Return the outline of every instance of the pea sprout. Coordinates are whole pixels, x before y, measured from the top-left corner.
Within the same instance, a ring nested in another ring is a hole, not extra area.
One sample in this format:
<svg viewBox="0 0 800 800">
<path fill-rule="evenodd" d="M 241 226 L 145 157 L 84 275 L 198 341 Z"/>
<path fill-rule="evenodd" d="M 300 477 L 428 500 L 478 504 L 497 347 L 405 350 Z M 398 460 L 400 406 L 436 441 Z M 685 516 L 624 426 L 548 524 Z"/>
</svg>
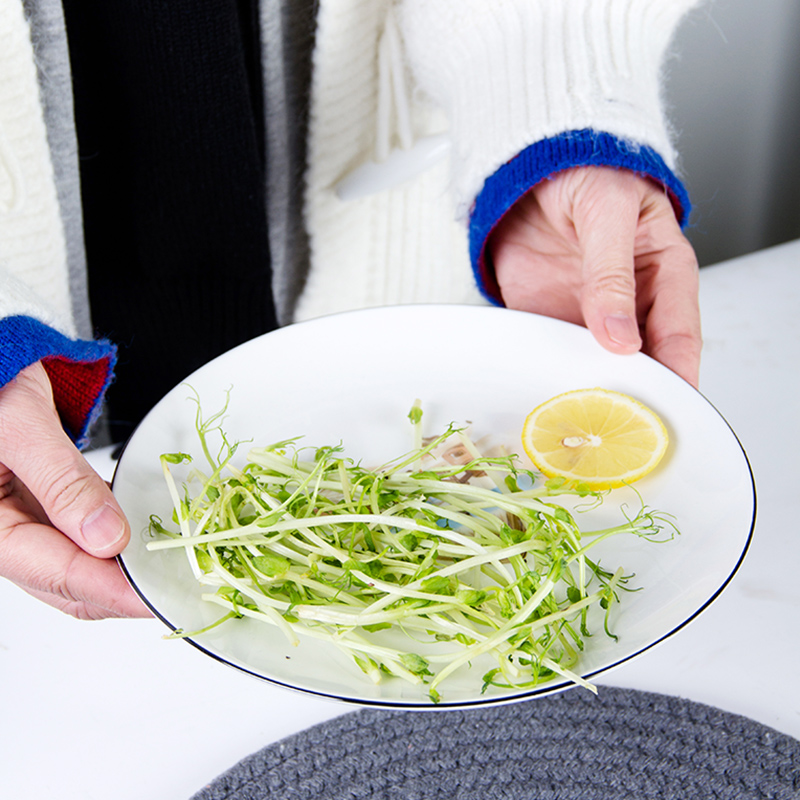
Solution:
<svg viewBox="0 0 800 800">
<path fill-rule="evenodd" d="M 643 507 L 612 528 L 582 533 L 572 512 L 553 500 L 571 496 L 601 503 L 605 494 L 559 479 L 546 480 L 521 466 L 515 455 L 487 453 L 465 428 L 452 424 L 437 437 L 422 437 L 422 405 L 416 400 L 409 413 L 414 443 L 413 450 L 377 468 L 366 468 L 344 455 L 340 446 L 300 448 L 298 438 L 250 449 L 242 469 L 233 464 L 240 443 L 230 443 L 222 428 L 223 412 L 203 421 L 198 404 L 196 427 L 208 469 L 193 465 L 180 488 L 172 469 L 192 461 L 186 453 L 165 453 L 160 459 L 173 507 L 173 531 L 156 516 L 151 517 L 149 550 L 184 549 L 195 577 L 205 589 L 201 599 L 221 607 L 222 617 L 200 631 L 174 631 L 171 638 L 195 636 L 209 629 L 247 616 L 278 628 L 293 645 L 307 637 L 324 640 L 348 655 L 359 670 L 376 683 L 387 676 L 425 685 L 432 702 L 441 701 L 440 688 L 449 676 L 487 655 L 496 665 L 482 676 L 482 692 L 494 687 L 521 689 L 537 686 L 558 676 L 594 691 L 594 687 L 578 674 L 580 658 L 589 637 L 589 610 L 601 608 L 605 633 L 613 638 L 608 616 L 632 578 L 621 569 L 610 571 L 588 556 L 597 542 L 626 533 L 654 542 L 669 540 L 676 531 L 667 516 Z M 409 646 L 401 648 L 383 633 L 401 631 Z M 221 443 L 215 454 L 210 440 L 215 436 Z"/>
</svg>

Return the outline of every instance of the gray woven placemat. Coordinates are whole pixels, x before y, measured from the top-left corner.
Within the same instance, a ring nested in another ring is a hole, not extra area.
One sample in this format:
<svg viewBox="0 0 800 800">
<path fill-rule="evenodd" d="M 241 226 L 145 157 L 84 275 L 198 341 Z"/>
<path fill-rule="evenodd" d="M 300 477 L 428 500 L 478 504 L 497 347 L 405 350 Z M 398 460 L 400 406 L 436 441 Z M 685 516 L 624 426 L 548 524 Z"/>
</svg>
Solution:
<svg viewBox="0 0 800 800">
<path fill-rule="evenodd" d="M 750 719 L 682 699 L 631 690 L 601 687 L 597 697 L 582 689 L 506 706 L 431 712 L 360 710 L 315 726 L 250 755 L 196 794 L 192 800 L 501 800 L 624 800 L 718 798 L 729 800 L 798 800 L 800 796 L 800 742 Z"/>
</svg>

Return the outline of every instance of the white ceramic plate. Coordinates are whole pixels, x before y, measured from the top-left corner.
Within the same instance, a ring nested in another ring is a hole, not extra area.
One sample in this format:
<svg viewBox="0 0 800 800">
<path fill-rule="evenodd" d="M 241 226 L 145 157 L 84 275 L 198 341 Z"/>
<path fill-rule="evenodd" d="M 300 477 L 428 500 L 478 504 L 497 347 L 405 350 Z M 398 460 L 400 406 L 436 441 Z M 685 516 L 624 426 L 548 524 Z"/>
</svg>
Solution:
<svg viewBox="0 0 800 800">
<path fill-rule="evenodd" d="M 171 628 L 198 629 L 219 617 L 219 607 L 205 605 L 181 551 L 146 551 L 146 530 L 151 513 L 170 518 L 171 506 L 159 465 L 160 453 L 182 451 L 201 458 L 194 426 L 195 410 L 187 384 L 197 391 L 207 415 L 222 408 L 228 388 L 232 393 L 225 428 L 230 439 L 266 444 L 300 435 L 309 446 L 343 443 L 347 455 L 374 465 L 409 450 L 408 410 L 416 397 L 422 399 L 426 433 L 439 433 L 450 421 L 472 421 L 475 435 L 487 434 L 519 453 L 519 435 L 525 416 L 536 404 L 566 390 L 597 386 L 629 393 L 654 409 L 669 427 L 670 449 L 658 469 L 635 485 L 650 507 L 675 515 L 681 536 L 660 546 L 628 536 L 608 540 L 602 551 L 603 565 L 624 566 L 644 590 L 626 595 L 612 617 L 618 643 L 595 631 L 577 669 L 589 679 L 641 654 L 683 627 L 714 600 L 736 571 L 748 547 L 754 522 L 755 491 L 746 455 L 728 424 L 700 393 L 663 366 L 643 355 L 615 356 L 601 349 L 584 328 L 551 319 L 503 309 L 465 306 L 405 306 L 348 313 L 290 326 L 245 343 L 204 366 L 164 397 L 140 425 L 123 451 L 112 486 L 132 525 L 133 539 L 120 558 L 125 573 L 145 603 Z M 374 686 L 342 653 L 324 642 L 305 640 L 293 648 L 278 630 L 253 620 L 236 620 L 191 640 L 202 652 L 260 678 L 294 689 L 367 705 L 430 708 L 426 690 L 392 678 Z M 441 708 L 503 702 L 559 691 L 571 685 L 560 679 L 525 691 L 480 690 L 486 664 L 461 669 L 441 685 Z M 617 490 L 581 524 L 588 529 L 619 518 L 621 504 L 636 508 L 639 500 L 631 489 Z"/>
</svg>

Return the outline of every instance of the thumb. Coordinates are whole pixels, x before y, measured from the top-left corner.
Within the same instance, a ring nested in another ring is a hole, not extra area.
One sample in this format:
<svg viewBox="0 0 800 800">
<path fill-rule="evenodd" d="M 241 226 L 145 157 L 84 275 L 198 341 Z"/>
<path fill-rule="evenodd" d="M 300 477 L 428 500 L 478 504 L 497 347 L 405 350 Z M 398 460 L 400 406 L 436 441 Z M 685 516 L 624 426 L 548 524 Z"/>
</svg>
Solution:
<svg viewBox="0 0 800 800">
<path fill-rule="evenodd" d="M 52 401 L 52 394 L 44 368 L 38 363 L 21 372 L 15 379 L 0 391 L 0 458 L 5 468 L 2 472 L 12 473 L 35 499 L 51 524 L 65 534 L 87 553 L 102 558 L 116 556 L 126 545 L 130 535 L 129 526 L 117 502 L 107 485 L 85 460 L 64 431 Z"/>
<path fill-rule="evenodd" d="M 641 349 L 642 341 L 636 316 L 636 288 L 634 264 L 634 246 L 639 214 L 640 200 L 636 193 L 623 191 L 612 181 L 609 185 L 593 187 L 574 209 L 575 228 L 582 257 L 582 266 L 580 303 L 584 321 L 599 343 L 609 350 L 619 353 L 633 353 Z"/>
</svg>

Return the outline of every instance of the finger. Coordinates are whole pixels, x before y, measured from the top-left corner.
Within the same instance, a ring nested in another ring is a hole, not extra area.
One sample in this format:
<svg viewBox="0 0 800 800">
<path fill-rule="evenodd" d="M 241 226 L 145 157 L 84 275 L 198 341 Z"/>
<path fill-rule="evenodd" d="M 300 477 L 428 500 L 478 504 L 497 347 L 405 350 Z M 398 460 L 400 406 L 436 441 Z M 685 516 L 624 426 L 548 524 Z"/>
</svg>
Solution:
<svg viewBox="0 0 800 800">
<path fill-rule="evenodd" d="M 678 333 L 663 340 L 660 345 L 650 351 L 652 357 L 672 370 L 695 388 L 699 388 L 700 357 L 702 349 L 702 343 L 698 338 L 689 336 L 683 333 Z"/>
<path fill-rule="evenodd" d="M 615 174 L 597 176 L 587 184 L 587 188 L 576 197 L 574 209 L 574 223 L 582 258 L 582 284 L 580 302 L 584 322 L 600 344 L 610 351 L 620 353 L 632 353 L 641 349 L 642 343 L 636 316 L 636 285 L 634 267 L 634 248 L 641 201 L 639 193 L 622 185 Z"/>
<path fill-rule="evenodd" d="M 104 619 L 113 618 L 105 608 L 80 601 L 70 601 L 58 596 L 35 590 L 25 586 L 19 586 L 25 593 L 47 605 L 77 619 L 94 621 Z"/>
<path fill-rule="evenodd" d="M 123 513 L 106 483 L 96 474 L 64 432 L 49 395 L 49 383 L 44 388 L 40 379 L 44 371 L 39 364 L 39 372 L 26 370 L 0 391 L 0 436 L 4 468 L 0 466 L 0 473 L 13 473 L 27 488 L 36 499 L 52 524 L 87 552 L 97 557 L 108 558 L 121 552 L 129 538 L 129 527 Z"/>
<path fill-rule="evenodd" d="M 696 256 L 688 242 L 681 236 L 677 243 L 664 249 L 657 255 L 658 263 L 654 271 L 654 285 L 648 292 L 654 299 L 645 321 L 646 341 L 645 350 L 649 355 L 671 369 L 697 388 L 699 381 L 699 372 L 702 347 L 701 320 L 699 302 L 699 273 Z"/>
<path fill-rule="evenodd" d="M 112 617 L 147 617 L 152 615 L 127 582 L 117 562 L 112 559 L 100 559 L 90 556 L 71 541 L 49 526 L 33 521 L 16 497 L 9 497 L 4 500 L 0 521 L 0 549 L 2 553 L 0 573 L 32 595 L 59 609 L 81 619 L 98 619 Z"/>
</svg>

